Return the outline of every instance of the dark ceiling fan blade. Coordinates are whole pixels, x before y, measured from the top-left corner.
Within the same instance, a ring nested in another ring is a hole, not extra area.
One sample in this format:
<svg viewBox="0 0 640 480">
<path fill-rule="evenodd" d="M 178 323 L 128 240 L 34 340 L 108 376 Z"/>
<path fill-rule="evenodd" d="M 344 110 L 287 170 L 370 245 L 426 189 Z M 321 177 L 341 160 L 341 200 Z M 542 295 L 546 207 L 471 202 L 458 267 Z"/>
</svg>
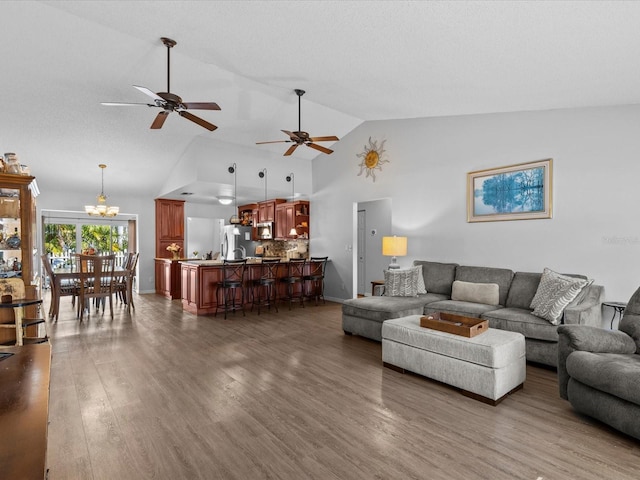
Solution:
<svg viewBox="0 0 640 480">
<path fill-rule="evenodd" d="M 331 150 L 322 146 L 314 144 L 315 143 L 306 143 L 307 146 L 322 152 L 326 154 L 330 154 L 333 153 L 333 150 Z"/>
<path fill-rule="evenodd" d="M 283 132 L 287 135 L 295 142 L 300 140 L 300 138 L 293 132 L 285 130 L 280 130 Z"/>
<path fill-rule="evenodd" d="M 162 102 L 162 104 L 165 104 L 166 102 L 163 98 L 159 96 L 155 93 L 145 87 L 133 85 L 133 87 L 157 101 Z"/>
<path fill-rule="evenodd" d="M 142 106 L 155 107 L 158 105 L 143 103 L 130 103 L 110 102 L 101 102 L 101 105 L 106 106 Z"/>
<path fill-rule="evenodd" d="M 299 145 L 298 144 L 294 144 L 285 152 L 283 156 L 288 156 L 292 154 Z"/>
<path fill-rule="evenodd" d="M 187 109 L 213 110 L 221 110 L 218 104 L 214 102 L 183 102 L 182 105 Z"/>
<path fill-rule="evenodd" d="M 178 111 L 179 115 L 205 128 L 210 131 L 213 131 L 217 129 L 217 126 L 214 125 L 201 118 L 194 115 L 186 111 Z"/>
<path fill-rule="evenodd" d="M 339 141 L 339 138 L 335 136 L 325 136 L 321 137 L 311 137 L 308 139 L 312 142 L 329 141 Z"/>
<path fill-rule="evenodd" d="M 161 129 L 168 116 L 170 112 L 168 111 L 160 111 L 154 120 L 150 128 L 153 129 Z"/>
<path fill-rule="evenodd" d="M 291 140 L 282 140 L 278 141 L 270 141 L 260 142 L 256 142 L 256 144 L 264 144 L 281 143 L 290 143 L 293 141 Z"/>
</svg>

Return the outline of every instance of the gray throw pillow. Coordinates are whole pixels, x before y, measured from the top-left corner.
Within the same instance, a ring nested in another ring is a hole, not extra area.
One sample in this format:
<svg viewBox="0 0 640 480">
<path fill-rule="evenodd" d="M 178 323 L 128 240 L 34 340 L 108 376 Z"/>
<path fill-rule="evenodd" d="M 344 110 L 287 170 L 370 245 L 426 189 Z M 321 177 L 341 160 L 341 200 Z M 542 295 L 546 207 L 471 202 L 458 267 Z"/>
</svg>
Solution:
<svg viewBox="0 0 640 480">
<path fill-rule="evenodd" d="M 385 282 L 385 296 L 415 297 L 417 296 L 418 274 L 417 270 L 413 268 L 404 270 L 400 269 L 394 270 L 384 270 Z"/>
<path fill-rule="evenodd" d="M 557 273 L 545 267 L 537 290 L 530 307 L 533 308 L 533 314 L 548 321 L 554 325 L 558 325 L 564 309 L 574 300 L 589 283 L 587 280 L 571 277 Z"/>
</svg>

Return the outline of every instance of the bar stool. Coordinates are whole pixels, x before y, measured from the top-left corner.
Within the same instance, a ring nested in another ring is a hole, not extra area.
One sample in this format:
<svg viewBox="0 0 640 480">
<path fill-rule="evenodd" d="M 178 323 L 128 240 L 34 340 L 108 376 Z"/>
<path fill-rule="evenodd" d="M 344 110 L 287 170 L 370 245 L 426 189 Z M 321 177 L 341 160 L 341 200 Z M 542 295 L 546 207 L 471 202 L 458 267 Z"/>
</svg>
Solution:
<svg viewBox="0 0 640 480">
<path fill-rule="evenodd" d="M 291 309 L 291 303 L 294 301 L 299 301 L 304 308 L 304 298 L 305 294 L 304 287 L 304 272 L 306 263 L 306 259 L 290 259 L 287 264 L 287 275 L 279 280 L 283 283 L 287 285 L 286 298 L 289 303 L 289 309 Z M 295 286 L 299 284 L 299 289 Z"/>
<path fill-rule="evenodd" d="M 303 276 L 305 286 L 306 296 L 309 298 L 314 298 L 316 306 L 318 303 L 318 299 L 322 297 L 323 305 L 325 302 L 323 294 L 324 290 L 324 283 L 325 267 L 329 257 L 311 257 L 309 262 L 311 266 L 309 272 Z"/>
<path fill-rule="evenodd" d="M 260 306 L 268 306 L 270 310 L 272 303 L 275 307 L 277 313 L 276 290 L 275 286 L 277 277 L 277 270 L 280 262 L 277 258 L 273 260 L 262 260 L 261 266 L 259 268 L 260 276 L 252 281 L 252 311 L 254 305 L 258 305 L 258 316 L 260 313 Z"/>
<path fill-rule="evenodd" d="M 224 311 L 224 318 L 227 319 L 227 312 L 231 311 L 242 310 L 243 316 L 245 315 L 244 308 L 244 278 L 246 263 L 246 259 L 242 260 L 228 260 L 224 259 L 222 266 L 222 280 L 217 284 L 216 293 L 216 309 L 214 313 L 214 318 L 220 310 Z M 240 293 L 239 303 L 237 300 L 237 289 Z"/>
</svg>

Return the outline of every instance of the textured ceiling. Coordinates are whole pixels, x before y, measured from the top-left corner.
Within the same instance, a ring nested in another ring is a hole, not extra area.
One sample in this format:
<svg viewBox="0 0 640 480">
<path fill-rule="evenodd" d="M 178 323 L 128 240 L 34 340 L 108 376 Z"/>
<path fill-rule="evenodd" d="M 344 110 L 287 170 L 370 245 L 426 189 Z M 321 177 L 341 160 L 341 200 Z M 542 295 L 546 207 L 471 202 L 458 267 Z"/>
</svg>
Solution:
<svg viewBox="0 0 640 480">
<path fill-rule="evenodd" d="M 640 103 L 640 2 L 519 2 L 289 1 L 144 1 L 128 2 L 2 1 L 0 6 L 3 28 L 1 48 L 2 110 L 0 117 L 0 150 L 18 152 L 37 174 L 42 189 L 62 184 L 94 193 L 99 163 L 106 163 L 118 183 L 108 183 L 112 193 L 134 189 L 153 195 L 159 194 L 168 173 L 198 137 L 209 139 L 213 152 L 220 143 L 283 162 L 310 162 L 318 155 L 311 149 L 300 147 L 290 159 L 281 156 L 287 144 L 256 146 L 255 141 L 285 139 L 280 129 L 297 130 L 297 87 L 307 90 L 302 102 L 302 127 L 313 135 L 346 135 L 362 121 Z M 223 111 L 197 113 L 220 128 L 211 133 L 172 113 L 161 131 L 149 131 L 156 109 L 100 106 L 103 101 L 146 102 L 146 98 L 131 85 L 143 85 L 154 91 L 166 90 L 166 52 L 159 37 L 173 37 L 171 90 L 187 101 L 216 101 Z"/>
</svg>

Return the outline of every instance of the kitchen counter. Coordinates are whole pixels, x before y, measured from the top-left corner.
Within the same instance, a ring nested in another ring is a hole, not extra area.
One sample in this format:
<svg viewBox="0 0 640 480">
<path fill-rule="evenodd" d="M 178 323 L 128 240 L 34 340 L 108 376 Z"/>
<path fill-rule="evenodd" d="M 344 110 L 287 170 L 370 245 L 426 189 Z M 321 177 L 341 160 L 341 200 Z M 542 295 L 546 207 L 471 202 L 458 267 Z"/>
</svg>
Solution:
<svg viewBox="0 0 640 480">
<path fill-rule="evenodd" d="M 197 315 L 206 315 L 215 313 L 217 304 L 216 293 L 216 286 L 222 279 L 222 260 L 189 260 L 179 262 L 181 267 L 181 285 L 182 305 L 184 310 Z M 247 288 L 251 286 L 252 280 L 259 278 L 262 259 L 258 258 L 248 259 L 245 277 Z M 277 277 L 281 278 L 287 275 L 287 260 L 280 260 L 280 267 L 277 272 Z M 277 281 L 278 296 L 284 295 L 286 286 Z M 245 295 L 245 303 L 250 303 L 250 295 Z M 306 267 L 311 270 L 311 263 Z"/>
</svg>

